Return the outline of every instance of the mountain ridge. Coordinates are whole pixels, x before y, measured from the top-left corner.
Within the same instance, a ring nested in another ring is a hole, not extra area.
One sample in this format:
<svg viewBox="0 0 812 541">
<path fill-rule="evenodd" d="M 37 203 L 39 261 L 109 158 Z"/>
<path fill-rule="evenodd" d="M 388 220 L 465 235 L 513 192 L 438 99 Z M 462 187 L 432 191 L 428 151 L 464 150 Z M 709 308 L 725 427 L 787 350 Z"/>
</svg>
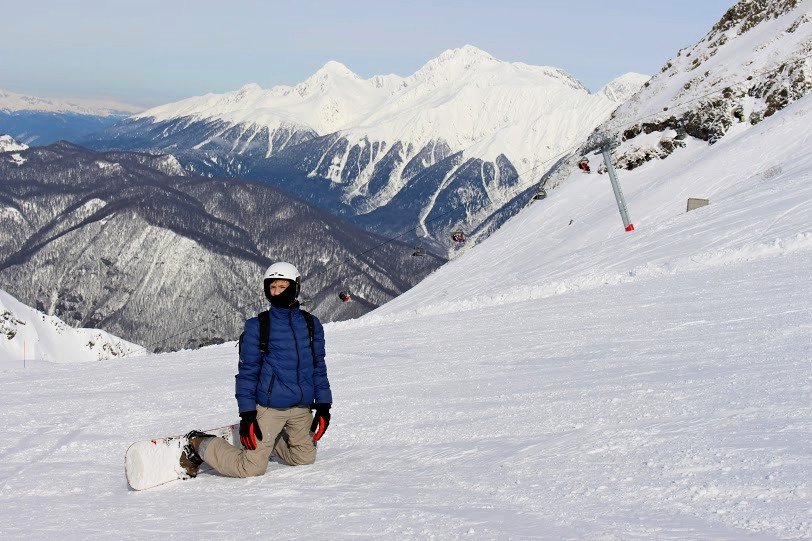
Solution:
<svg viewBox="0 0 812 541">
<path fill-rule="evenodd" d="M 4 112 L 25 111 L 33 111 L 57 113 L 72 113 L 81 115 L 100 116 L 125 116 L 142 111 L 145 108 L 107 99 L 67 98 L 46 98 L 16 93 L 0 89 L 0 111 Z"/>
<path fill-rule="evenodd" d="M 544 81 L 600 99 L 604 97 L 616 106 L 632 94 L 634 83 L 641 86 L 648 76 L 632 73 L 622 74 L 592 94 L 584 85 L 559 68 L 501 61 L 473 46 L 467 45 L 460 48 L 447 50 L 425 64 L 410 76 L 377 75 L 364 80 L 340 62 L 330 61 L 304 81 L 294 86 L 280 85 L 265 89 L 253 82 L 231 92 L 193 97 L 148 109 L 132 116 L 131 120 L 150 119 L 154 122 L 163 122 L 186 118 L 197 121 L 224 122 L 231 125 L 246 125 L 246 129 L 291 129 L 314 132 L 318 137 L 339 131 L 354 144 L 364 139 L 410 143 L 422 147 L 434 140 L 444 139 L 454 151 L 464 150 L 477 142 L 484 134 L 461 137 L 453 131 L 444 130 L 443 126 L 458 123 L 462 117 L 453 111 L 442 112 L 438 105 L 470 86 L 495 88 L 497 80 L 502 85 L 537 86 Z M 511 156 L 509 145 L 504 145 L 490 156 L 474 156 L 491 159 L 502 153 L 515 160 L 522 157 Z M 445 96 L 426 98 L 441 89 L 445 85 L 451 85 Z M 489 97 L 470 96 L 466 98 L 473 103 L 489 101 Z M 512 103 L 495 110 L 494 116 L 512 109 Z M 465 121 L 473 127 L 488 122 L 480 118 L 476 124 L 472 118 Z M 410 113 L 426 109 L 438 111 L 429 115 Z M 529 99 L 534 97 L 525 93 L 516 97 L 514 101 Z M 561 99 L 563 94 L 553 91 L 549 99 Z"/>
<path fill-rule="evenodd" d="M 594 93 L 558 68 L 501 61 L 474 46 L 467 46 L 443 52 L 407 78 L 391 75 L 362 79 L 341 63 L 329 62 L 297 87 L 279 86 L 266 90 L 253 83 L 233 92 L 195 97 L 147 110 L 86 141 L 92 148 L 160 151 L 174 154 L 187 169 L 198 174 L 260 179 L 374 232 L 385 235 L 406 233 L 414 242 L 423 242 L 450 255 L 459 248 L 448 240 L 453 229 L 474 230 L 502 204 L 536 183 L 560 153 L 579 143 L 648 77 L 629 73 L 614 80 L 602 91 Z M 459 166 L 451 172 L 439 164 L 453 155 Z M 413 202 L 403 200 L 406 194 L 425 199 Z M 451 219 L 431 220 L 437 214 L 449 215 Z M 408 189 L 418 178 L 422 186 Z"/>
</svg>

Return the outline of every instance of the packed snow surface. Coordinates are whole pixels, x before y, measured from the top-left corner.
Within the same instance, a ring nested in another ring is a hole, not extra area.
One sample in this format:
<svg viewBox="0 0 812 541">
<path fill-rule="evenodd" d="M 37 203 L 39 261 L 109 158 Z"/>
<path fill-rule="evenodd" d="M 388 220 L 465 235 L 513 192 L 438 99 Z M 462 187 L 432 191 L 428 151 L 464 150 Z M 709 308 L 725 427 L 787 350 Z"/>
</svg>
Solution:
<svg viewBox="0 0 812 541">
<path fill-rule="evenodd" d="M 233 391 L 237 352 L 233 343 L 199 350 L 70 366 L 6 367 L 0 374 L 0 418 L 7 433 L 0 443 L 0 531 L 4 538 L 190 538 L 282 536 L 291 539 L 799 539 L 812 537 L 809 480 L 812 466 L 810 380 L 812 225 L 812 157 L 809 153 L 811 99 L 807 96 L 747 131 L 729 136 L 713 146 L 695 144 L 664 161 L 653 161 L 620 176 L 636 231 L 624 233 L 607 176 L 579 173 L 505 224 L 498 232 L 387 305 L 358 320 L 326 325 L 328 367 L 335 399 L 332 423 L 320 445 L 317 464 L 293 468 L 273 463 L 264 477 L 240 480 L 210 474 L 145 492 L 127 491 L 122 455 L 130 441 L 233 423 L 237 414 Z M 687 197 L 708 197 L 711 205 L 685 213 Z"/>
</svg>

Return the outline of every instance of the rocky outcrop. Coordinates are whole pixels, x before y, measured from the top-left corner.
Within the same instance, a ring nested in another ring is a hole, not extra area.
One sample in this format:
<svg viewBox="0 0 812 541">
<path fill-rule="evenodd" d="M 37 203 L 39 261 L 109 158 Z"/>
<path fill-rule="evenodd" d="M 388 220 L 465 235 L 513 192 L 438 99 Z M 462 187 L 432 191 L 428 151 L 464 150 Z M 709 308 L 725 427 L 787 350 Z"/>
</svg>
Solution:
<svg viewBox="0 0 812 541">
<path fill-rule="evenodd" d="M 634 168 L 651 159 L 664 158 L 680 146 L 668 132 L 678 131 L 688 137 L 712 143 L 722 138 L 737 124 L 754 125 L 812 91 L 812 37 L 812 4 L 807 0 L 742 0 L 728 10 L 703 39 L 693 46 L 682 50 L 664 65 L 661 72 L 644 85 L 640 92 L 616 110 L 611 119 L 597 130 L 606 133 L 618 132 L 620 140 L 626 142 L 613 156 L 619 167 Z M 658 132 L 664 134 L 659 143 L 653 143 L 649 135 Z"/>
</svg>

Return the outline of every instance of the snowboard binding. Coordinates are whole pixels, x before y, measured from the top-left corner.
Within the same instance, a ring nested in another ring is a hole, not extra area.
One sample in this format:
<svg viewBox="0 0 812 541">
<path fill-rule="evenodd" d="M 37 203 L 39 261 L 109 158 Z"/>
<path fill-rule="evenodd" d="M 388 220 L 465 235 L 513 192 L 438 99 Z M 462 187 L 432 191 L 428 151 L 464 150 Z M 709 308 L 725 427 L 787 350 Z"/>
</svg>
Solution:
<svg viewBox="0 0 812 541">
<path fill-rule="evenodd" d="M 185 438 L 188 443 L 183 447 L 179 461 L 181 467 L 191 479 L 197 476 L 200 467 L 204 461 L 202 457 L 198 452 L 199 444 L 206 438 L 216 437 L 196 430 L 194 430 L 186 434 Z"/>
</svg>

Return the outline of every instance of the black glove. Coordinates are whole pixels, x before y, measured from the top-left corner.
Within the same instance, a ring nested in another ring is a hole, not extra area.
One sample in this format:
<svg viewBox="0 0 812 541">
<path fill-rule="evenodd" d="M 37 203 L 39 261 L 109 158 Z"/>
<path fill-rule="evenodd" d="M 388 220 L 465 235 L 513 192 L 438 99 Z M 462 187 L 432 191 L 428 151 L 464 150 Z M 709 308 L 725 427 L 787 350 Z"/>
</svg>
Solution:
<svg viewBox="0 0 812 541">
<path fill-rule="evenodd" d="M 240 412 L 241 421 L 240 422 L 240 441 L 244 448 L 251 450 L 255 450 L 257 447 L 257 440 L 262 440 L 262 434 L 257 421 L 257 411 L 255 410 L 250 411 Z"/>
<path fill-rule="evenodd" d="M 313 421 L 311 425 L 310 432 L 313 433 L 313 440 L 316 441 L 320 440 L 329 425 L 331 416 L 330 411 L 331 404 L 320 403 L 313 406 L 316 412 Z"/>
</svg>

